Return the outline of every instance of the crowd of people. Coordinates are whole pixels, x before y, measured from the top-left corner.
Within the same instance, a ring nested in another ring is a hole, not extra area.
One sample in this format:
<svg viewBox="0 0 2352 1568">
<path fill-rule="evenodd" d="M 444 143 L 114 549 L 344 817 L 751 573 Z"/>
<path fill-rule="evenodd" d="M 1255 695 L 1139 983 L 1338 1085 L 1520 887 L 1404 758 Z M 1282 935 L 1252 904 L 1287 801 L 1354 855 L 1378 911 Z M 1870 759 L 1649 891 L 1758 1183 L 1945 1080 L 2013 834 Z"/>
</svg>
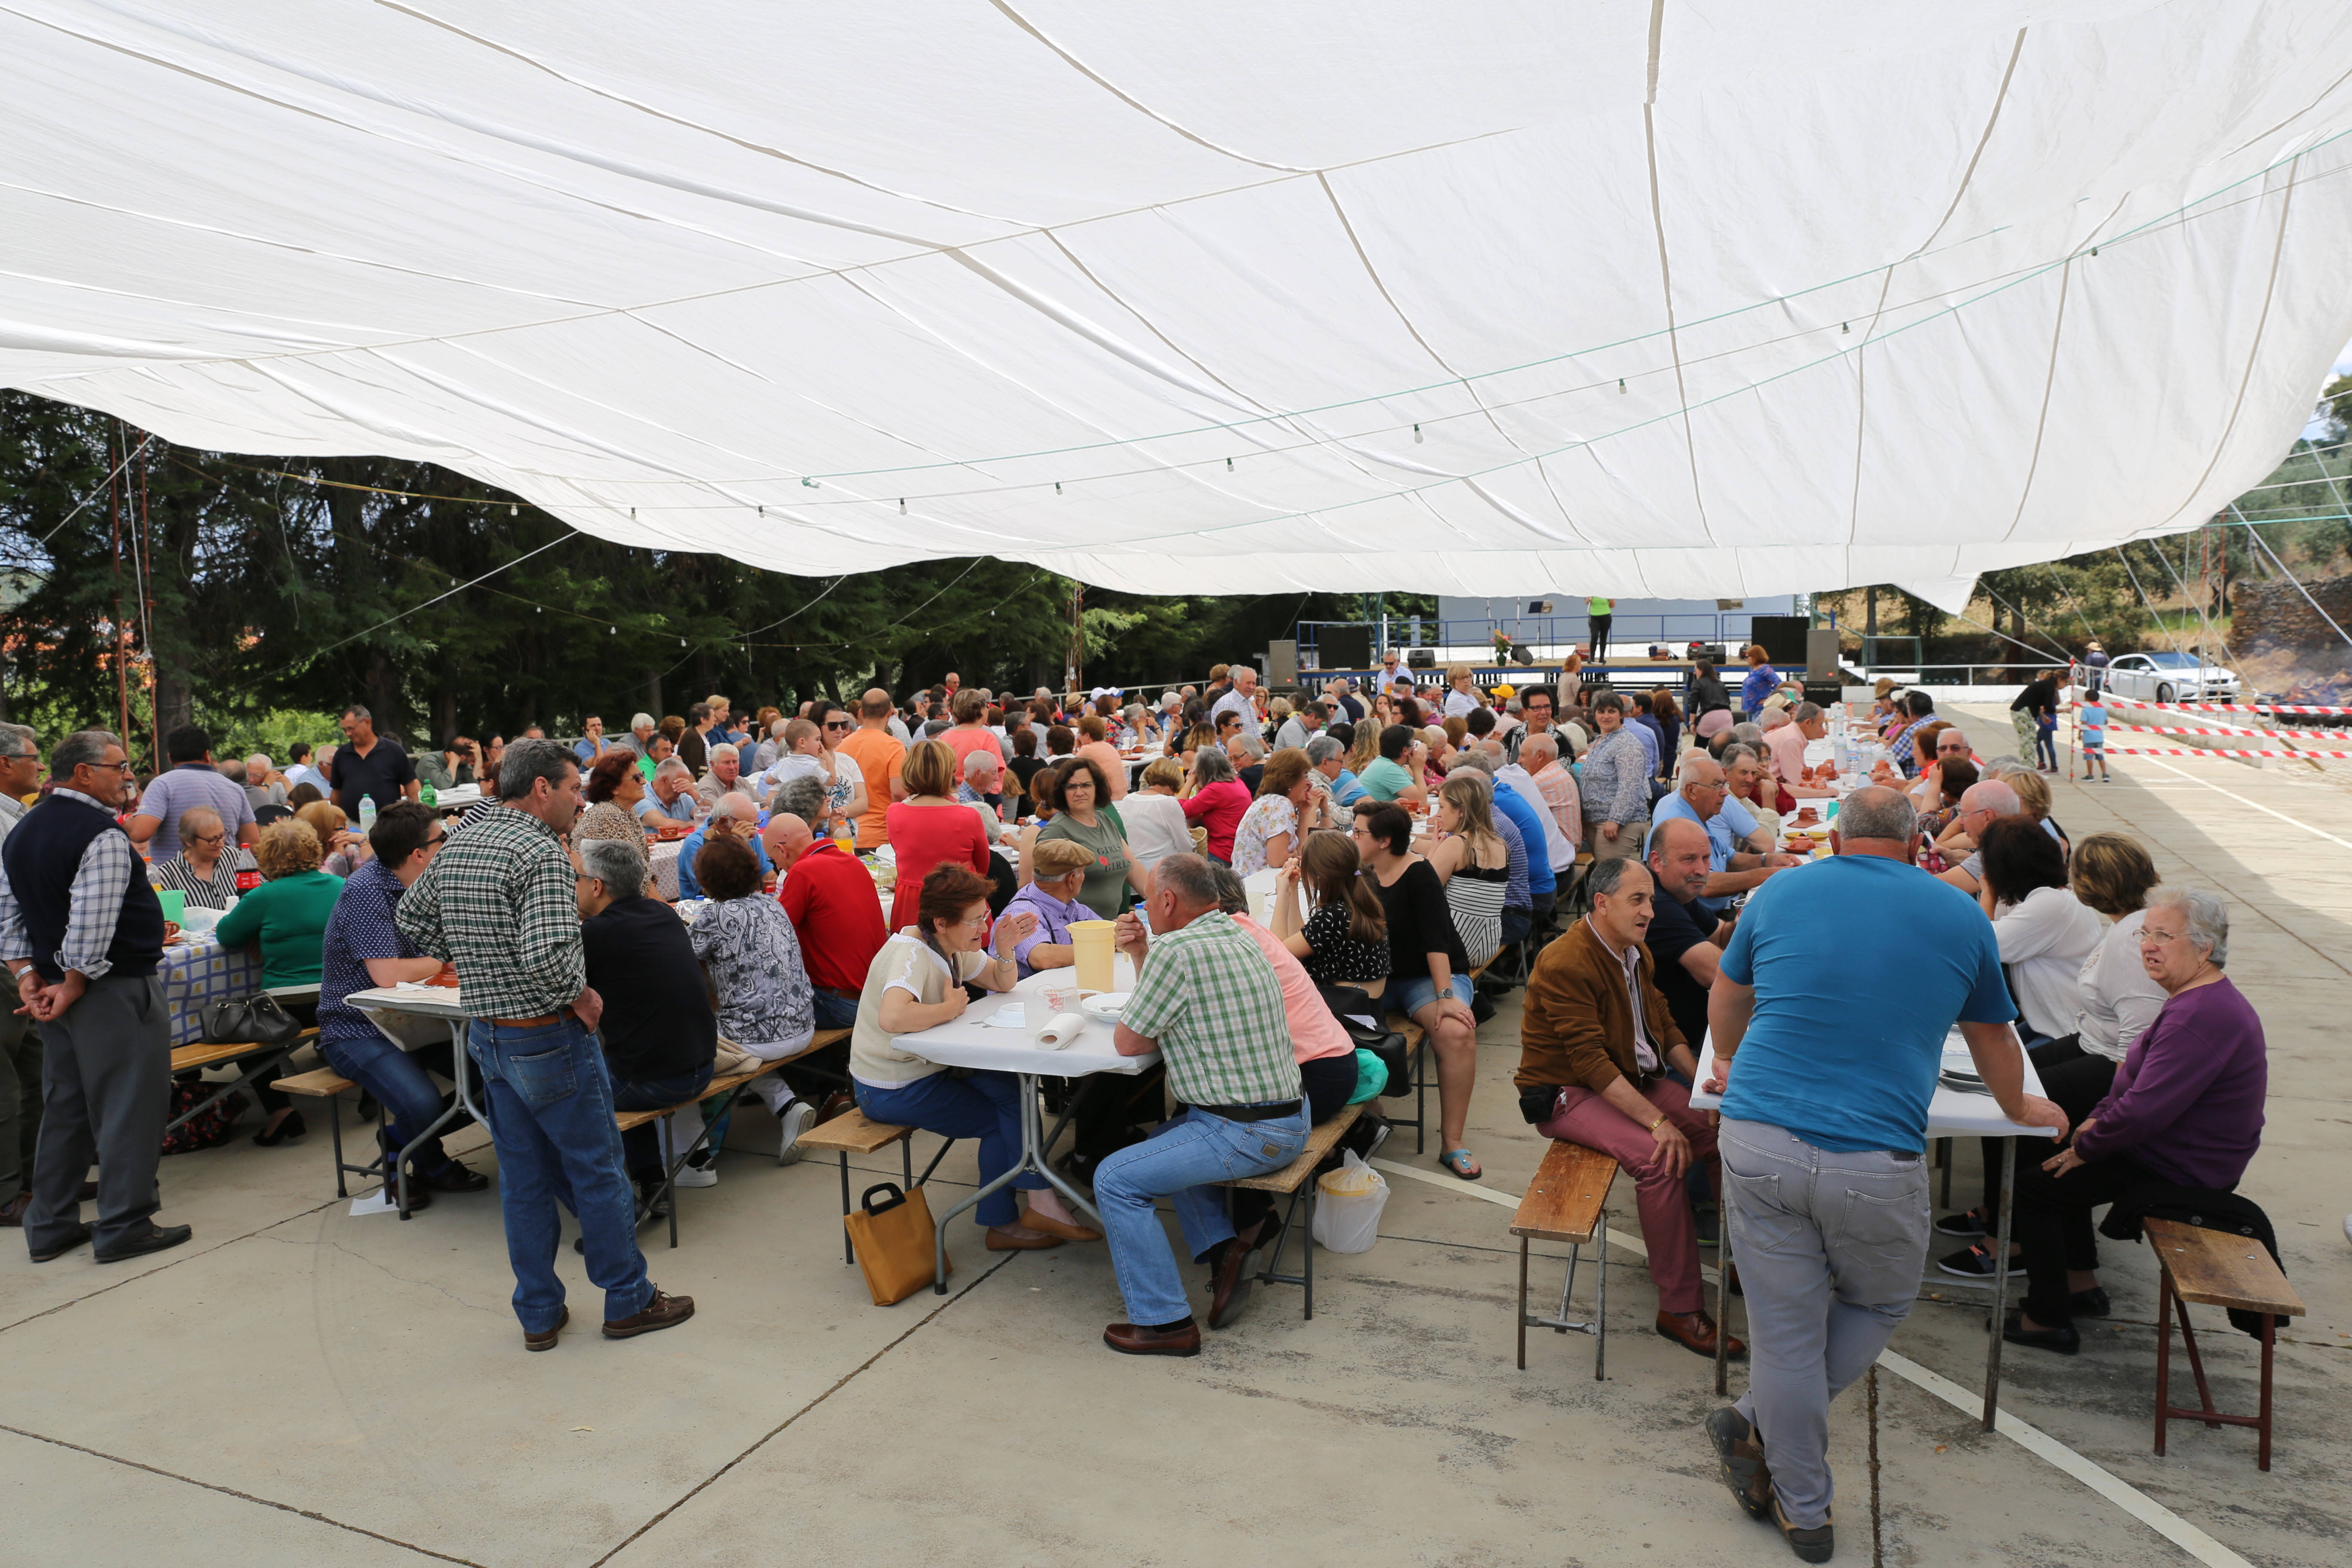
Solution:
<svg viewBox="0 0 2352 1568">
<path fill-rule="evenodd" d="M 327 1062 L 385 1108 L 384 1159 L 404 1159 L 415 1206 L 489 1184 L 446 1151 L 457 1073 L 478 1075 L 527 1348 L 553 1347 L 570 1316 L 553 1261 L 568 1207 L 612 1338 L 673 1327 L 695 1307 L 653 1284 L 635 1235 L 668 1187 L 713 1184 L 725 1129 L 693 1104 L 717 1075 L 782 1062 L 755 1080 L 788 1161 L 809 1126 L 845 1110 L 974 1142 L 983 1184 L 1020 1163 L 1024 1107 L 1011 1074 L 942 1071 L 918 1037 L 1077 953 L 1074 926 L 1108 919 L 1136 971 L 1116 1047 L 1160 1065 L 1081 1118 L 1070 1172 L 1092 1185 L 1099 1229 L 1026 1171 L 974 1212 L 991 1251 L 1107 1243 L 1128 1312 L 1103 1338 L 1124 1353 L 1196 1354 L 1202 1332 L 1154 1205 L 1172 1197 L 1186 1255 L 1206 1272 L 1211 1331 L 1235 1321 L 1272 1214 L 1220 1184 L 1287 1164 L 1317 1122 L 1361 1099 L 1357 1054 L 1392 1013 L 1420 1025 L 1439 1087 L 1439 1164 L 1465 1182 L 1485 1173 L 1466 1138 L 1489 986 L 1472 980 L 1509 949 L 1528 953 L 1516 1091 L 1528 1124 L 1612 1155 L 1633 1179 L 1664 1336 L 1699 1354 L 1754 1354 L 1750 1393 L 1706 1425 L 1739 1503 L 1817 1562 L 1830 1542 L 1826 1411 L 1909 1311 L 1927 1251 L 1926 1109 L 1952 1027 L 2004 1115 L 2054 1134 L 2056 1153 L 2017 1168 L 2011 1264 L 2029 1282 L 2010 1341 L 2072 1354 L 2077 1319 L 2106 1314 L 2090 1216 L 2230 1195 L 2259 1145 L 2265 1064 L 2260 1019 L 2226 976 L 2227 908 L 2207 890 L 2161 886 L 2146 848 L 2114 832 L 2073 840 L 2052 816 L 2047 758 L 1981 757 L 1923 690 L 1882 689 L 1866 721 L 1890 752 L 1863 785 L 1807 757 L 1828 719 L 1751 648 L 1737 688 L 1702 663 L 1682 692 L 1587 688 L 1575 660 L 1545 683 L 1480 689 L 1466 665 L 1424 689 L 1389 655 L 1370 679 L 1276 696 L 1244 664 L 1143 705 L 1109 691 L 1013 699 L 947 679 L 903 707 L 883 689 L 735 722 L 723 696 L 614 736 L 593 716 L 579 741 L 458 737 L 415 760 L 354 705 L 336 746 L 216 763 L 202 729 L 173 731 L 143 788 L 119 738 L 83 731 L 41 752 L 30 731 L 0 728 L 0 944 L 22 1005 L 0 1030 L 15 1083 L 47 1081 L 46 1118 L 0 1100 L 1 1202 L 37 1262 L 89 1243 L 102 1262 L 180 1244 L 190 1228 L 154 1223 L 169 1064 L 161 891 L 218 913 L 216 940 L 257 952 L 263 986 L 293 997 Z M 455 970 L 466 1060 L 389 1042 L 352 995 Z M 1752 1345 L 1727 1337 L 1701 1300 L 1699 1205 L 1719 1202 L 1740 1257 Z M 1938 1267 L 1989 1277 L 2000 1170 L 1989 1147 L 1982 1201 L 1932 1226 L 1969 1243 Z M 1783 827 L 1812 808 L 1832 810 L 1829 858 L 1787 853 Z M 301 1137 L 301 1117 L 264 1080 L 260 1144 Z M 677 907 L 659 897 L 651 847 L 677 840 Z M 2042 740 L 2049 693 L 2019 709 L 2021 752 Z M 483 796 L 452 816 L 420 803 L 424 784 Z M 623 1136 L 614 1110 L 671 1110 Z M 1242 879 L 1263 872 L 1275 889 L 1255 913 Z"/>
</svg>

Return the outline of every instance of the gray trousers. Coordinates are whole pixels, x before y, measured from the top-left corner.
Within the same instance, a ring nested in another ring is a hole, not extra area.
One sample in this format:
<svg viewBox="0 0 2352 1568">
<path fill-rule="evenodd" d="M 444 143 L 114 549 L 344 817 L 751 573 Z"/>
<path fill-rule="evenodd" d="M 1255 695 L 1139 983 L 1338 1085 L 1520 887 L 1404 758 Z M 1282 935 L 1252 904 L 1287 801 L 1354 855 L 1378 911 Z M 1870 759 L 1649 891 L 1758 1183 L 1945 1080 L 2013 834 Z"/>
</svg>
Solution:
<svg viewBox="0 0 2352 1568">
<path fill-rule="evenodd" d="M 1826 1455 L 1829 1405 L 1875 1361 L 1916 1300 L 1930 1233 L 1928 1170 L 1918 1153 L 1827 1152 L 1769 1123 L 1724 1119 L 1717 1140 L 1736 1264 L 1745 1293 L 1752 1362 L 1749 1389 L 1737 1407 L 1758 1429 L 1780 1506 L 1793 1526 L 1814 1529 L 1828 1521 L 1833 1489 Z"/>
<path fill-rule="evenodd" d="M 41 1117 L 43 1049 L 39 1031 L 26 1016 L 13 1011 L 19 1002 L 12 985 L 0 997 L 0 1205 L 6 1205 L 27 1188 Z"/>
<path fill-rule="evenodd" d="M 142 1226 L 160 1205 L 157 1174 L 170 1099 L 170 1026 L 162 984 L 157 978 L 108 976 L 96 982 L 61 1018 L 39 1023 L 45 1048 L 43 1117 L 31 1184 L 33 1201 L 23 1223 L 29 1249 L 39 1252 L 66 1242 L 79 1221 L 79 1192 L 94 1159 L 100 1166 L 97 1219 L 92 1227 L 93 1247 L 101 1253 Z"/>
</svg>

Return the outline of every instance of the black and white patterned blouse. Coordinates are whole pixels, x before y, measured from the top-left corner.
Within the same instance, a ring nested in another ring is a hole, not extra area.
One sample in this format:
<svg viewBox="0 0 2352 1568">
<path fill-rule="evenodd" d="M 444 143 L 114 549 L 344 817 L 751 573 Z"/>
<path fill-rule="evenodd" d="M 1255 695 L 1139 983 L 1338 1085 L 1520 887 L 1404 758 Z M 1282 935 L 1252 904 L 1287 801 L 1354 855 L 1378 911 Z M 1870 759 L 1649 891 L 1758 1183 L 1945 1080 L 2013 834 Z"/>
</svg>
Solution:
<svg viewBox="0 0 2352 1568">
<path fill-rule="evenodd" d="M 707 967 L 718 1002 L 719 1033 L 746 1048 L 803 1040 L 814 1031 L 813 989 L 805 973 L 800 944 L 790 918 L 772 895 L 755 893 L 742 898 L 710 901 L 697 914 L 690 931 L 692 949 Z"/>
<path fill-rule="evenodd" d="M 1360 984 L 1388 978 L 1391 968 L 1391 952 L 1387 941 L 1364 942 L 1348 935 L 1350 921 L 1347 906 L 1328 901 L 1316 909 L 1305 921 L 1301 931 L 1313 951 L 1301 963 L 1310 978 L 1326 984 Z"/>
</svg>

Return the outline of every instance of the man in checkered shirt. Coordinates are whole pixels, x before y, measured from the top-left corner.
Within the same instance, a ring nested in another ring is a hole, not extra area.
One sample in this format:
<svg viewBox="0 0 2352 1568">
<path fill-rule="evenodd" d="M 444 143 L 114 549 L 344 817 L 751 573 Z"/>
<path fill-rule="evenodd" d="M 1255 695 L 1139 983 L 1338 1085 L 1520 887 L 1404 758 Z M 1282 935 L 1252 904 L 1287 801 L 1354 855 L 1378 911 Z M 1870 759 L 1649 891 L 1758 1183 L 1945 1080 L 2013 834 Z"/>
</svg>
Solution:
<svg viewBox="0 0 2352 1568">
<path fill-rule="evenodd" d="M 1135 963 L 1139 981 L 1116 1028 L 1115 1047 L 1122 1056 L 1162 1053 L 1170 1086 L 1183 1109 L 1146 1140 L 1104 1158 L 1094 1173 L 1095 1195 L 1130 1321 L 1108 1326 L 1104 1342 L 1124 1354 L 1198 1354 L 1201 1336 L 1156 1209 L 1157 1198 L 1171 1194 L 1189 1252 L 1212 1270 L 1211 1328 L 1230 1324 L 1246 1298 L 1248 1257 L 1276 1230 L 1270 1215 L 1237 1237 L 1216 1184 L 1279 1170 L 1298 1156 L 1309 1127 L 1278 978 L 1255 942 L 1223 912 L 1210 865 L 1199 856 L 1180 853 L 1158 862 L 1148 906 L 1150 931 L 1134 912 L 1119 917 L 1117 942 Z"/>
<path fill-rule="evenodd" d="M 493 1137 L 510 1263 L 519 1282 L 512 1300 L 529 1351 L 551 1350 L 569 1317 L 562 1285 L 554 1269 L 562 1205 L 579 1216 L 589 1279 L 604 1292 L 604 1337 L 624 1338 L 675 1325 L 693 1314 L 692 1298 L 669 1296 L 649 1281 L 635 1237 L 635 1194 L 625 1171 L 608 1071 L 594 1031 L 604 1002 L 587 984 L 577 900 L 578 870 L 563 840 L 583 805 L 578 762 L 561 742 L 528 737 L 507 747 L 497 779 L 499 804 L 453 832 L 396 906 L 395 924 L 420 952 L 457 966 L 459 1007 L 470 1016 L 467 1050 L 482 1072 L 485 1112 Z"/>
</svg>

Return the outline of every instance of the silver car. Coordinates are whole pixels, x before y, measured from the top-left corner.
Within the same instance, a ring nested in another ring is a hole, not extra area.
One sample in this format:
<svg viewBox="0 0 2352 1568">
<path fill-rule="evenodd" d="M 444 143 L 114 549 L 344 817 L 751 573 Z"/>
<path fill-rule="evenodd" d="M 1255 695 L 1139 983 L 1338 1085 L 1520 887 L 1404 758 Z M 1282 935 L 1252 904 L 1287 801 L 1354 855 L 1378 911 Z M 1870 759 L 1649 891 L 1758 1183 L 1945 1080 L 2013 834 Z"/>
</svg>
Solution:
<svg viewBox="0 0 2352 1568">
<path fill-rule="evenodd" d="M 2171 650 L 2123 655 L 2115 658 L 2105 673 L 2105 689 L 2113 695 L 2157 702 L 2237 701 L 2241 687 L 2234 672 L 2207 663 L 2194 654 Z"/>
</svg>

